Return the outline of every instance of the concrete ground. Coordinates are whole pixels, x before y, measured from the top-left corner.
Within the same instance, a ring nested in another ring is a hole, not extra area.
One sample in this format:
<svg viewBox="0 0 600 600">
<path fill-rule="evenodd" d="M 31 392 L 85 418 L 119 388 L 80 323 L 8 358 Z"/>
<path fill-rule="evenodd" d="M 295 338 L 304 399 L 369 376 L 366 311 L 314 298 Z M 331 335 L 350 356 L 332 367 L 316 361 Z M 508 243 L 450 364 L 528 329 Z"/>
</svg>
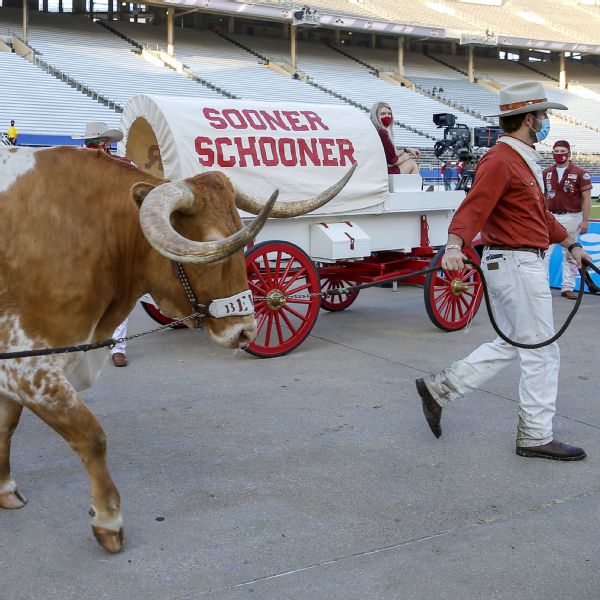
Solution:
<svg viewBox="0 0 600 600">
<path fill-rule="evenodd" d="M 426 426 L 414 388 L 415 377 L 442 368 L 493 336 L 483 310 L 467 332 L 442 333 L 428 321 L 420 288 L 406 288 L 397 293 L 383 289 L 364 290 L 351 308 L 338 314 L 322 312 L 312 334 L 299 349 L 285 357 L 263 360 L 217 348 L 202 334 L 176 330 L 131 342 L 128 369 L 106 368 L 96 386 L 82 395 L 107 429 L 111 470 L 122 495 L 128 544 L 123 554 L 108 555 L 94 542 L 89 528 L 87 483 L 81 463 L 61 439 L 30 413 L 25 413 L 14 441 L 13 473 L 31 502 L 21 511 L 0 511 L 0 599 L 5 600 L 194 600 L 387 600 L 600 599 L 600 403 L 598 397 L 597 345 L 600 298 L 588 297 L 561 343 L 562 365 L 555 437 L 584 446 L 589 456 L 584 462 L 568 463 L 517 457 L 514 448 L 518 368 L 513 367 L 468 398 L 458 401 L 443 413 L 444 436 L 436 441 Z M 154 324 L 137 308 L 130 323 L 132 332 Z M 572 303 L 559 297 L 555 298 L 556 321 L 562 322 Z"/>
</svg>

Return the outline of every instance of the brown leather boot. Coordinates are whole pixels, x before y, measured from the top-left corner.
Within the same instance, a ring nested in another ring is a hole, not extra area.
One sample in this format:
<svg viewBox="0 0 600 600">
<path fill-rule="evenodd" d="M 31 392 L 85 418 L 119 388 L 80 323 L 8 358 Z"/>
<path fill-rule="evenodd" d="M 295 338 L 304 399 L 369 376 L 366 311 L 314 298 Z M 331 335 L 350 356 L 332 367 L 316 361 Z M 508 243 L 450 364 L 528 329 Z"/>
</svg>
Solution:
<svg viewBox="0 0 600 600">
<path fill-rule="evenodd" d="M 544 458 L 562 461 L 575 461 L 584 459 L 586 455 L 585 451 L 581 448 L 568 445 L 557 440 L 552 441 L 543 445 L 528 447 L 516 447 L 516 451 L 517 455 L 525 457 L 531 457 Z"/>
<path fill-rule="evenodd" d="M 437 403 L 427 388 L 423 379 L 416 379 L 416 387 L 420 397 L 421 396 L 423 412 L 430 428 L 436 438 L 440 438 L 442 434 L 442 430 L 440 424 L 442 411 L 442 407 Z"/>
<path fill-rule="evenodd" d="M 576 300 L 578 296 L 576 293 L 570 290 L 566 290 L 566 291 L 561 292 L 561 296 L 571 300 Z"/>
</svg>

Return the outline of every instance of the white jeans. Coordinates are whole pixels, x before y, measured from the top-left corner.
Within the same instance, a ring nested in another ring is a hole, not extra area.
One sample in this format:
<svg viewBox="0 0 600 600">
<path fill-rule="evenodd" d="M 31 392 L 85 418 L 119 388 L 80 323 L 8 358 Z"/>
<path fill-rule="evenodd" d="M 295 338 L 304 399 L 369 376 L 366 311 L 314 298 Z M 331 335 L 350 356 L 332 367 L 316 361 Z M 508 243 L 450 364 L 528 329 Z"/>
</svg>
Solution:
<svg viewBox="0 0 600 600">
<path fill-rule="evenodd" d="M 517 435 L 517 446 L 524 447 L 541 445 L 552 441 L 552 421 L 555 411 L 560 360 L 557 342 L 536 350 L 517 349 L 498 337 L 493 341 L 482 345 L 465 358 L 455 363 L 440 373 L 424 378 L 428 389 L 441 406 L 445 406 L 452 400 L 480 387 L 519 357 L 521 370 L 519 384 L 519 419 Z M 547 273 L 543 259 L 534 253 L 522 251 L 486 250 L 483 255 L 482 264 L 489 290 L 495 317 L 500 329 L 510 338 L 523 343 L 536 343 L 551 337 L 554 333 L 552 302 Z"/>
<path fill-rule="evenodd" d="M 115 330 L 112 337 L 115 339 L 127 336 L 127 332 L 128 318 L 126 318 Z M 126 353 L 126 342 L 120 342 L 115 345 L 111 350 L 111 355 L 117 353 Z"/>
<path fill-rule="evenodd" d="M 573 291 L 578 273 L 577 264 L 569 251 L 565 248 L 562 248 L 563 259 L 562 266 L 562 273 L 561 292 L 568 291 Z M 570 236 L 577 240 L 578 233 L 577 229 L 582 219 L 582 212 L 577 213 L 568 213 L 560 215 L 554 215 L 557 221 L 564 226 Z M 546 268 L 549 269 L 550 257 L 555 245 L 551 245 L 546 254 L 545 260 Z"/>
</svg>

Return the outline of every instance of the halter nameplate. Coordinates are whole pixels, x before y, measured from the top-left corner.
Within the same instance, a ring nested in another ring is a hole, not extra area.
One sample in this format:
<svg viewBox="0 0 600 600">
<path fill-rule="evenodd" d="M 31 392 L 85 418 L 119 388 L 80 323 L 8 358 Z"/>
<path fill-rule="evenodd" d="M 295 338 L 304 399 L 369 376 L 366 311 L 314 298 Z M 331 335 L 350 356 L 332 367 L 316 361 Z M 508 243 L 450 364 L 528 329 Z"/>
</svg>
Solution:
<svg viewBox="0 0 600 600">
<path fill-rule="evenodd" d="M 211 301 L 208 307 L 208 313 L 211 317 L 218 318 L 237 316 L 245 316 L 254 314 L 252 294 L 250 290 L 246 290 L 228 298 L 215 299 Z"/>
</svg>

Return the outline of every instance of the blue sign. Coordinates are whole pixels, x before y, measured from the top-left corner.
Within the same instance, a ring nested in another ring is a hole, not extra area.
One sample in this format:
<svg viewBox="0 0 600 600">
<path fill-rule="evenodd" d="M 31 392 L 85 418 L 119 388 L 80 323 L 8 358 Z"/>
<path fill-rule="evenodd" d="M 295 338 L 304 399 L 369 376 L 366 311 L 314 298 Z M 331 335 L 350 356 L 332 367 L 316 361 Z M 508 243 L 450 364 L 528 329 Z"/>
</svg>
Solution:
<svg viewBox="0 0 600 600">
<path fill-rule="evenodd" d="M 584 250 L 591 256 L 594 264 L 600 268 L 600 221 L 591 221 L 588 232 L 579 236 L 579 241 L 582 245 Z M 555 288 L 560 288 L 562 280 L 562 247 L 556 244 L 550 260 L 549 275 L 550 287 Z M 600 276 L 593 271 L 589 271 L 595 284 L 600 286 Z M 580 286 L 580 278 L 578 274 L 575 289 L 578 290 Z M 588 291 L 587 286 L 585 286 L 585 291 Z"/>
</svg>

